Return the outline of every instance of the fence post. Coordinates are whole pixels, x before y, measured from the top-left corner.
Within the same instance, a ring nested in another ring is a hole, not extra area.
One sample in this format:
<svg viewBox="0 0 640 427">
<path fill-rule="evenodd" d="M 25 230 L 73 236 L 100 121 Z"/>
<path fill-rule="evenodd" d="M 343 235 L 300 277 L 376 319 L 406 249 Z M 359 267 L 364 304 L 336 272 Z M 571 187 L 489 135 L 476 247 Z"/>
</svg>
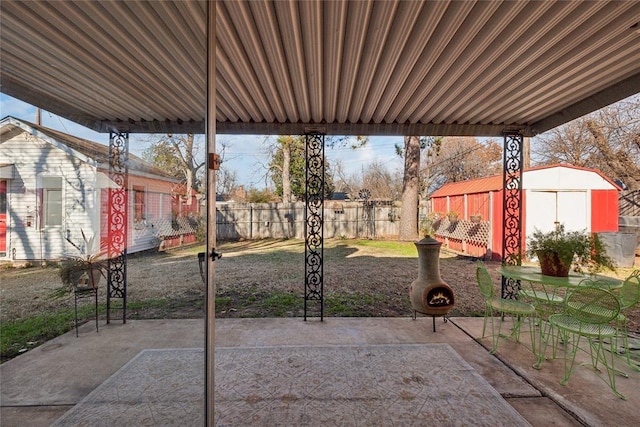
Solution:
<svg viewBox="0 0 640 427">
<path fill-rule="evenodd" d="M 357 239 L 359 238 L 359 234 L 358 225 L 359 227 L 358 220 L 358 216 L 359 214 L 358 209 L 358 205 L 356 205 L 355 208 L 356 208 L 355 225 L 355 238 Z"/>
<path fill-rule="evenodd" d="M 375 201 L 372 205 L 372 239 L 375 240 L 376 238 L 376 211 L 375 207 L 376 207 Z"/>
</svg>

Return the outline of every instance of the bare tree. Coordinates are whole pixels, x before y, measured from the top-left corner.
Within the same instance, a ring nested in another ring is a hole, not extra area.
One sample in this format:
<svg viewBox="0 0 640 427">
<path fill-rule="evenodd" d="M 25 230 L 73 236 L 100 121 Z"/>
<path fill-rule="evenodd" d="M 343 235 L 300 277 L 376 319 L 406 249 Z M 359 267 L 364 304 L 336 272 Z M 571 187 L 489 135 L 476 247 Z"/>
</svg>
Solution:
<svg viewBox="0 0 640 427">
<path fill-rule="evenodd" d="M 355 176 L 350 180 L 356 189 L 369 189 L 372 200 L 398 200 L 402 187 L 402 183 L 398 175 L 390 172 L 382 162 L 374 162 L 362 168 L 362 175 L 360 181 Z"/>
<path fill-rule="evenodd" d="M 549 131 L 537 137 L 532 148 L 533 161 L 538 164 L 568 163 L 577 166 L 593 168 L 601 171 L 607 176 L 624 184 L 630 190 L 640 190 L 640 95 L 635 95 Z"/>
<path fill-rule="evenodd" d="M 404 166 L 402 200 L 399 228 L 399 240 L 415 240 L 417 237 L 418 223 L 418 203 L 420 187 L 419 175 L 420 165 L 420 138 L 417 136 L 404 136 L 404 157 L 405 161 Z"/>
<path fill-rule="evenodd" d="M 281 135 L 276 139 L 275 143 L 268 144 L 269 157 L 268 172 L 270 178 L 276 186 L 275 193 L 281 196 L 283 202 L 287 203 L 293 200 L 294 196 L 299 199 L 303 199 L 306 191 L 306 181 L 305 136 L 297 136 Z M 324 162 L 325 172 L 324 181 L 325 197 L 329 198 L 333 193 L 333 185 L 330 165 L 325 157 Z"/>
<path fill-rule="evenodd" d="M 277 141 L 281 143 L 282 147 L 283 160 L 281 169 L 282 179 L 282 203 L 290 203 L 292 194 L 291 189 L 291 179 L 290 175 L 291 171 L 291 150 L 293 143 L 293 138 L 290 136 L 280 136 Z"/>
<path fill-rule="evenodd" d="M 501 170 L 502 148 L 496 141 L 490 139 L 482 143 L 472 137 L 444 137 L 435 148 L 435 152 L 428 159 L 429 175 L 428 192 L 434 191 L 446 183 L 463 181 L 498 174 Z M 434 146 L 429 149 L 434 150 Z"/>
<path fill-rule="evenodd" d="M 640 190 L 640 167 L 637 160 L 633 160 L 630 152 L 625 149 L 616 149 L 610 143 L 601 126 L 593 120 L 586 120 L 586 127 L 593 137 L 594 143 L 612 175 L 620 180 L 626 185 L 628 189 L 633 191 Z M 638 136 L 634 137 L 637 141 Z"/>
<path fill-rule="evenodd" d="M 440 153 L 443 137 L 426 137 L 421 147 L 422 151 L 421 156 L 421 169 L 420 167 L 421 191 L 422 197 L 426 199 L 431 192 L 435 190 L 434 179 L 434 175 L 431 170 L 433 164 L 437 165 L 437 161 L 439 160 Z"/>
<path fill-rule="evenodd" d="M 360 181 L 357 177 L 357 175 L 347 176 L 342 163 L 340 159 L 334 161 L 334 165 L 332 169 L 333 176 L 333 180 L 335 187 L 335 191 L 339 192 L 343 192 L 351 194 L 355 194 L 361 186 Z"/>
<path fill-rule="evenodd" d="M 232 193 L 238 186 L 237 179 L 237 175 L 236 171 L 230 170 L 222 165 L 216 174 L 216 193 L 222 195 L 228 195 Z"/>
<path fill-rule="evenodd" d="M 227 157 L 227 150 L 230 146 L 226 141 L 222 140 L 217 142 L 217 150 L 220 157 L 220 167 L 216 174 L 216 193 L 222 195 L 230 195 L 237 188 L 238 184 L 237 172 L 229 169 L 226 165 Z"/>
<path fill-rule="evenodd" d="M 199 191 L 201 187 L 201 179 L 198 179 L 205 163 L 204 158 L 204 153 L 201 152 L 201 144 L 196 142 L 194 134 L 179 135 L 169 134 L 160 137 L 158 140 L 152 142 L 152 144 L 143 154 L 143 158 L 154 163 L 157 166 L 170 173 L 183 181 L 187 187 Z"/>
<path fill-rule="evenodd" d="M 588 130 L 585 121 L 578 119 L 561 126 L 548 131 L 538 137 L 532 149 L 532 159 L 534 164 L 547 164 L 566 163 L 577 166 L 584 167 L 589 163 L 589 159 L 593 157 L 596 152 L 596 147 L 591 144 L 589 140 Z"/>
</svg>

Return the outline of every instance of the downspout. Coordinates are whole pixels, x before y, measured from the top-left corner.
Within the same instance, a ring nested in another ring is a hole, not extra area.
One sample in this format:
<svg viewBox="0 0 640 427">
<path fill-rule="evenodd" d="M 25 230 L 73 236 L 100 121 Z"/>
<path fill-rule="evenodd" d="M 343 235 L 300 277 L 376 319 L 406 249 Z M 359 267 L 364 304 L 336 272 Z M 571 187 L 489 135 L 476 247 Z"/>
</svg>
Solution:
<svg viewBox="0 0 640 427">
<path fill-rule="evenodd" d="M 207 241 L 207 250 L 212 256 L 207 256 L 206 269 L 205 297 L 206 301 L 205 318 L 205 394 L 205 426 L 214 427 L 214 405 L 215 335 L 215 304 L 214 259 L 216 240 L 216 231 L 215 172 L 214 168 L 215 160 L 216 106 L 216 79 L 215 75 L 216 65 L 215 59 L 216 45 L 216 2 L 206 2 L 207 12 L 207 58 L 206 113 L 207 169 L 206 181 L 207 195 L 207 225 L 206 229 Z"/>
</svg>

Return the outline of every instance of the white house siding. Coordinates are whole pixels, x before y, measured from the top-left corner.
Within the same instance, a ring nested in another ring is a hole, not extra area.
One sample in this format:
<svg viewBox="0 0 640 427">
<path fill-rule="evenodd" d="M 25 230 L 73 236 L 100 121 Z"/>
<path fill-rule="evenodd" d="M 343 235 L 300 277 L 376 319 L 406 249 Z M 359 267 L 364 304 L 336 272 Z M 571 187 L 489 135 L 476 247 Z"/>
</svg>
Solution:
<svg viewBox="0 0 640 427">
<path fill-rule="evenodd" d="M 615 188 L 607 180 L 597 173 L 589 170 L 572 168 L 559 166 L 559 167 L 530 170 L 525 171 L 522 184 L 524 190 L 534 189 L 538 191 L 551 190 L 565 190 L 569 189 L 574 190 L 610 190 Z"/>
<path fill-rule="evenodd" d="M 130 215 L 129 214 L 128 252 L 131 253 L 158 247 L 160 242 L 157 230 L 155 226 L 159 221 L 166 221 L 170 223 L 172 219 L 172 215 L 171 194 L 168 194 L 167 182 L 147 177 L 133 175 L 129 175 L 129 189 L 131 190 L 135 187 L 144 189 L 145 197 L 144 221 L 136 221 L 134 213 L 134 200 L 133 191 L 129 192 L 128 202 Z"/>
<path fill-rule="evenodd" d="M 129 234 L 129 245 L 128 252 L 131 253 L 150 249 L 159 246 L 158 238 L 153 225 L 155 219 L 164 219 L 171 220 L 170 204 L 166 212 L 162 212 L 159 201 L 161 194 L 148 191 L 149 186 L 144 186 L 145 190 L 145 200 L 146 204 L 145 217 L 144 221 L 135 221 L 134 215 L 130 215 L 129 226 L 130 233 Z M 129 201 L 131 207 L 134 202 L 132 193 L 130 193 Z"/>
<path fill-rule="evenodd" d="M 77 251 L 65 240 L 65 236 L 78 243 L 82 242 L 80 230 L 94 230 L 98 217 L 98 202 L 96 189 L 96 168 L 45 141 L 23 132 L 11 138 L 0 142 L 0 163 L 15 164 L 15 178 L 8 181 L 7 257 L 16 260 L 54 259 Z M 62 226 L 51 227 L 40 229 L 39 217 L 40 201 L 38 195 L 42 176 L 57 176 L 62 178 L 62 205 L 63 213 Z M 27 226 L 27 217 L 34 217 L 31 226 Z"/>
</svg>

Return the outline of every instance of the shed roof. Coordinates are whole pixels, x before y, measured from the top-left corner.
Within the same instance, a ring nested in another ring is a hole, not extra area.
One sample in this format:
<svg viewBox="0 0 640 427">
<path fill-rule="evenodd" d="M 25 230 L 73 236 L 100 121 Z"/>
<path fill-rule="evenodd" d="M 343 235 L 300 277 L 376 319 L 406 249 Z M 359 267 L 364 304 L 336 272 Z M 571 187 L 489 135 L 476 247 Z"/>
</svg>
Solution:
<svg viewBox="0 0 640 427">
<path fill-rule="evenodd" d="M 634 94 L 640 92 L 640 1 L 591 1 L 465 1 L 453 0 L 431 1 L 279 1 L 201 0 L 159 1 L 96 0 L 92 1 L 4 0 L 0 2 L 0 80 L 2 92 L 99 131 L 204 133 L 207 95 L 207 13 L 210 8 L 215 36 L 210 38 L 215 71 L 215 109 L 218 133 L 270 134 L 300 134 L 311 130 L 340 135 L 457 135 L 500 136 L 505 131 L 521 131 L 525 136 L 539 133 Z"/>
<path fill-rule="evenodd" d="M 430 197 L 442 197 L 495 191 L 499 191 L 503 189 L 503 175 L 500 174 L 466 181 L 447 183 L 433 193 Z M 620 188 L 616 183 L 606 176 L 600 170 L 576 166 L 568 164 L 552 164 L 527 168 L 522 172 L 526 176 L 527 172 L 549 169 L 563 168 L 586 171 L 596 173 L 615 188 L 620 190 Z"/>
</svg>

